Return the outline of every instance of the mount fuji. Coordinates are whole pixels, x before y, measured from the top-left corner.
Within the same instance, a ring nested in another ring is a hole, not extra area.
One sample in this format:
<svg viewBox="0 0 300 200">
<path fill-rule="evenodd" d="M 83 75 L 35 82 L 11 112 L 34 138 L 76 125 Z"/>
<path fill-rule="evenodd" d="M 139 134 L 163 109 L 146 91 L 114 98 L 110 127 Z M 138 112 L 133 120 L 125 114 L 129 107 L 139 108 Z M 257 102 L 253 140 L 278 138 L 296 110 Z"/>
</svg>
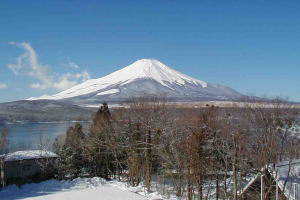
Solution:
<svg viewBox="0 0 300 200">
<path fill-rule="evenodd" d="M 133 63 L 126 67 L 101 78 L 89 80 L 52 96 L 44 96 L 37 98 L 32 98 L 27 100 L 39 100 L 43 99 L 52 100 L 64 100 L 79 104 L 92 104 L 100 103 L 104 101 L 109 102 L 121 102 L 127 100 L 132 97 L 137 97 L 153 95 L 162 96 L 171 101 L 195 101 L 218 100 L 236 100 L 244 96 L 243 95 L 228 87 L 220 85 L 208 83 L 191 77 L 181 73 L 169 67 L 157 60 L 153 59 L 142 59 Z"/>
</svg>

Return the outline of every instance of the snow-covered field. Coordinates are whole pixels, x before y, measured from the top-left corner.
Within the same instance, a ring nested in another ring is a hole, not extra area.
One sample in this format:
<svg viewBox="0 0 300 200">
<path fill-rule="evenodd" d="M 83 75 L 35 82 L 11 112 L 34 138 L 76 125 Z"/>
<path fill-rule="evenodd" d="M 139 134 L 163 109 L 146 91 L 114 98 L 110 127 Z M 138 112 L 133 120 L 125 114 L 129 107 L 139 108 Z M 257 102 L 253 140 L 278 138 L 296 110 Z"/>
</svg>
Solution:
<svg viewBox="0 0 300 200">
<path fill-rule="evenodd" d="M 9 186 L 0 191 L 0 199 L 3 200 L 67 200 L 92 200 L 96 199 L 101 200 L 159 200 L 159 199 L 163 200 L 163 198 L 155 193 L 146 193 L 142 187 L 127 187 L 125 183 L 120 182 L 116 181 L 106 181 L 100 178 L 95 177 L 93 178 L 78 178 L 71 181 L 65 181 L 51 180 L 40 183 L 27 184 L 19 188 L 16 186 Z"/>
</svg>

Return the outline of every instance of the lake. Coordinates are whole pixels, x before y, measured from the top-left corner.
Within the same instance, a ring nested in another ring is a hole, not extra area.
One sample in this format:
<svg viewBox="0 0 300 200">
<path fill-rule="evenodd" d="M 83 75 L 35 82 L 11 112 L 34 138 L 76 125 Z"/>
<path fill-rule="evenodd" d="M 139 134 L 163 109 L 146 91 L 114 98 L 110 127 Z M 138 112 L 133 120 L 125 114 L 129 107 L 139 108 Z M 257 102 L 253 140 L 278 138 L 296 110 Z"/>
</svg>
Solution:
<svg viewBox="0 0 300 200">
<path fill-rule="evenodd" d="M 9 151 L 11 152 L 19 150 L 23 150 L 38 149 L 42 147 L 45 147 L 50 150 L 55 139 L 57 137 L 66 133 L 67 129 L 72 126 L 77 122 L 47 122 L 49 123 L 41 122 L 23 122 L 25 123 L 19 122 L 21 123 L 11 123 L 4 125 L 0 125 L 0 130 L 5 127 L 8 129 L 9 135 L 8 140 L 9 138 Z M 291 130 L 296 134 L 300 136 L 300 125 Z M 80 122 L 86 130 L 90 126 L 90 122 Z"/>
<path fill-rule="evenodd" d="M 8 138 L 9 142 L 9 151 L 11 152 L 19 150 L 23 150 L 38 149 L 42 146 L 47 148 L 47 149 L 51 150 L 52 145 L 55 138 L 66 133 L 67 129 L 72 126 L 77 122 L 21 122 L 19 123 L 11 123 L 3 125 L 0 125 L 0 129 L 1 131 L 4 127 L 8 129 L 9 134 Z M 79 122 L 86 128 L 89 126 L 90 122 Z"/>
</svg>

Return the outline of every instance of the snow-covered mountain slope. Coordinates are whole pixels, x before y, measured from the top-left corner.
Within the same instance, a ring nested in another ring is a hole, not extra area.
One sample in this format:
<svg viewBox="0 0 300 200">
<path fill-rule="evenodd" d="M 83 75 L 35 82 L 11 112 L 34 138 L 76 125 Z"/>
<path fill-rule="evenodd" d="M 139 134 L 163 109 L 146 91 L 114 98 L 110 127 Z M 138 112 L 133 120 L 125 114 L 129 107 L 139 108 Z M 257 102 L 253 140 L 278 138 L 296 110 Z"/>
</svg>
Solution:
<svg viewBox="0 0 300 200">
<path fill-rule="evenodd" d="M 52 96 L 43 96 L 37 99 L 68 100 L 80 103 L 94 103 L 104 101 L 121 101 L 133 97 L 148 95 L 160 95 L 175 100 L 222 100 L 231 99 L 229 100 L 240 98 L 242 95 L 230 88 L 224 86 L 211 84 L 191 77 L 174 70 L 157 60 L 151 59 L 141 59 L 126 67 L 101 78 L 95 79 L 91 79 L 83 83 L 61 92 Z"/>
</svg>

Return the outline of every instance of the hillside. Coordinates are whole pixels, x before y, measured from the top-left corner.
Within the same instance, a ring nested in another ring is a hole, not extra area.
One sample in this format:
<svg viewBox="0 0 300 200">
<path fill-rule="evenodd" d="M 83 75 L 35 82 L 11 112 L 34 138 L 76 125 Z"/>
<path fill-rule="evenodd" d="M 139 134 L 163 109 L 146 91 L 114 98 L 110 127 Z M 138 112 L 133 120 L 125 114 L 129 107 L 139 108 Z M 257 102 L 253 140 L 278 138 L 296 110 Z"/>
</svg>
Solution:
<svg viewBox="0 0 300 200">
<path fill-rule="evenodd" d="M 91 109 L 81 107 L 68 102 L 64 102 L 51 100 L 38 100 L 34 101 L 23 100 L 19 101 L 4 103 L 0 103 L 0 121 L 7 121 L 11 122 L 20 121 L 32 121 L 30 122 L 39 121 L 59 121 L 82 120 L 89 120 L 92 113 Z"/>
</svg>

